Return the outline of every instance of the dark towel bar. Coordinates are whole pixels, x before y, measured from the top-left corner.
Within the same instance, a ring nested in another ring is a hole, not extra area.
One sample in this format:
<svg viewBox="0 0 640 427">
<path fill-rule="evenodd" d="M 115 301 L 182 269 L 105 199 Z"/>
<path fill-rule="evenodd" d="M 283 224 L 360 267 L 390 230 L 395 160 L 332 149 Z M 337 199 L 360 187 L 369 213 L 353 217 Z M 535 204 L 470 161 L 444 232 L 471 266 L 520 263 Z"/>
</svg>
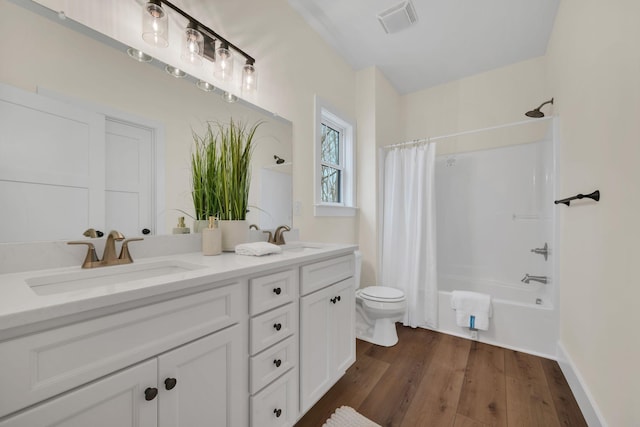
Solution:
<svg viewBox="0 0 640 427">
<path fill-rule="evenodd" d="M 596 201 L 600 201 L 600 194 L 599 190 L 597 190 L 593 192 L 593 193 L 585 195 L 583 194 L 579 194 L 575 196 L 559 200 L 554 201 L 555 204 L 561 204 L 559 203 L 565 204 L 570 207 L 570 202 L 573 200 L 587 198 L 592 199 Z"/>
</svg>

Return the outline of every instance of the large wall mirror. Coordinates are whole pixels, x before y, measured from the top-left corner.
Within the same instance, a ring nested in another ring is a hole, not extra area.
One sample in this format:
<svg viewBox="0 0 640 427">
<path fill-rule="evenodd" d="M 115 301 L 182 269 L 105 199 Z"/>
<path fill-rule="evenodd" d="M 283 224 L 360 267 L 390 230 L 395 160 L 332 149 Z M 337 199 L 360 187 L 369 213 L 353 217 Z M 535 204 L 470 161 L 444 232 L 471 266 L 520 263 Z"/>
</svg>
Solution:
<svg viewBox="0 0 640 427">
<path fill-rule="evenodd" d="M 226 122 L 230 119 L 250 124 L 260 121 L 252 163 L 249 222 L 267 228 L 292 224 L 291 189 L 292 125 L 282 118 L 247 104 L 224 102 L 219 91 L 205 92 L 197 88 L 193 79 L 177 79 L 166 73 L 161 65 L 136 62 L 127 56 L 125 47 L 115 42 L 106 44 L 69 24 L 61 25 L 53 12 L 27 1 L 0 0 L 3 12 L 0 17 L 0 52 L 3 64 L 0 71 L 3 99 L 0 103 L 4 120 L 0 133 L 0 192 L 4 191 L 0 217 L 0 243 L 28 241 L 79 239 L 86 228 L 119 229 L 126 235 L 139 234 L 147 227 L 154 234 L 170 233 L 179 217 L 192 215 L 190 162 L 193 145 L 192 132 L 202 133 L 208 121 Z M 102 178 L 91 190 L 77 183 L 71 170 Z M 104 134 L 97 151 L 86 150 L 82 144 L 96 132 Z M 22 103 L 36 106 L 36 113 L 22 114 Z M 85 211 L 77 207 L 88 200 L 100 200 Z M 64 117 L 63 124 L 49 124 L 51 116 Z M 143 175 L 149 177 L 134 189 L 131 184 Z M 17 43 L 16 35 L 25 33 L 26 28 L 29 34 Z M 132 144 L 128 142 L 146 140 L 150 143 Z M 32 142 L 22 144 L 24 138 Z"/>
</svg>

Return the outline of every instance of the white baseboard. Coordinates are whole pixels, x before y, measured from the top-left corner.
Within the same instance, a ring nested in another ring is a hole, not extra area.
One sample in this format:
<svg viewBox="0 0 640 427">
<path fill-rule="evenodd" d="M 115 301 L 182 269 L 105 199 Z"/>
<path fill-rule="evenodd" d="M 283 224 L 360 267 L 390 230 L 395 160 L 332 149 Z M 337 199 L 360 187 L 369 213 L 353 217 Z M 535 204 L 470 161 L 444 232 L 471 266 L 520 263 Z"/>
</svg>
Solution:
<svg viewBox="0 0 640 427">
<path fill-rule="evenodd" d="M 557 361 L 570 387 L 586 421 L 589 427 L 608 427 L 597 405 L 578 370 L 567 352 L 561 342 L 558 342 L 557 351 Z"/>
</svg>

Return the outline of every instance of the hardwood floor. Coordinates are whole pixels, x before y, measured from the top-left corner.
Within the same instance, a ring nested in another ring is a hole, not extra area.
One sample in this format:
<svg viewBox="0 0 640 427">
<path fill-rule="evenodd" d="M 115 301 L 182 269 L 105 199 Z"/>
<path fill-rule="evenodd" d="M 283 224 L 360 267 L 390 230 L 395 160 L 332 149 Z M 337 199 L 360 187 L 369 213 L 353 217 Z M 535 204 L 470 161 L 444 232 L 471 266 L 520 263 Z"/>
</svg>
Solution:
<svg viewBox="0 0 640 427">
<path fill-rule="evenodd" d="M 570 426 L 574 427 L 587 426 L 570 389 L 557 363 L 548 359 L 422 329 L 407 328 L 398 324 L 399 343 L 395 347 L 385 348 L 362 341 L 357 341 L 357 360 L 338 383 L 297 423 L 295 427 L 320 427 L 335 409 L 343 405 L 349 406 L 382 426 L 477 427 L 493 426 L 534 427 Z"/>
</svg>

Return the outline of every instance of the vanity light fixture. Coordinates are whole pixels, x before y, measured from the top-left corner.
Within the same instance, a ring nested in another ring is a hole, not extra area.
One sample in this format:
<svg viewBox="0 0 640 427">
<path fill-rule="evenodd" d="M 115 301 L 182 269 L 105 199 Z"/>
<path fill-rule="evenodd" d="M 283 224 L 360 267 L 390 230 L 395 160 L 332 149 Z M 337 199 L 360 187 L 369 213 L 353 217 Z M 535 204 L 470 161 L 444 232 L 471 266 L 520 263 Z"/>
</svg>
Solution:
<svg viewBox="0 0 640 427">
<path fill-rule="evenodd" d="M 177 68 L 170 65 L 166 65 L 165 70 L 167 73 L 173 77 L 178 78 L 183 78 L 187 75 L 186 74 L 183 70 Z"/>
<path fill-rule="evenodd" d="M 215 90 L 215 86 L 207 82 L 202 80 L 198 80 L 198 81 L 196 84 L 197 87 L 202 90 L 206 92 L 210 92 Z"/>
<path fill-rule="evenodd" d="M 156 0 L 150 0 L 145 4 L 143 14 L 143 20 L 142 24 L 143 28 L 142 38 L 151 45 L 159 47 L 168 47 L 168 18 L 166 13 L 162 6 L 160 1 Z"/>
<path fill-rule="evenodd" d="M 252 62 L 247 61 L 247 63 L 243 66 L 242 77 L 242 95 L 254 94 L 257 90 L 257 72 Z"/>
<path fill-rule="evenodd" d="M 229 49 L 228 45 L 221 43 L 220 47 L 215 51 L 214 76 L 221 80 L 226 81 L 230 80 L 233 75 L 234 63 L 234 59 L 232 54 Z"/>
<path fill-rule="evenodd" d="M 185 30 L 183 37 L 182 51 L 181 58 L 185 61 L 194 65 L 201 65 L 204 52 L 204 36 L 197 30 L 196 25 L 191 21 Z"/>
<path fill-rule="evenodd" d="M 234 78 L 234 58 L 236 54 L 242 56 L 245 62 L 242 72 L 242 79 L 240 83 L 243 93 L 252 93 L 256 91 L 257 85 L 257 76 L 254 59 L 245 52 L 167 0 L 146 0 L 143 11 L 143 29 L 142 38 L 148 43 L 157 47 L 168 47 L 168 19 L 167 12 L 171 10 L 186 19 L 188 23 L 184 31 L 181 48 L 181 58 L 187 62 L 196 65 L 201 64 L 203 58 L 214 63 L 214 77 L 223 81 L 228 81 Z"/>
<path fill-rule="evenodd" d="M 128 56 L 140 62 L 151 62 L 153 58 L 145 53 L 137 49 L 129 47 L 127 51 Z"/>
</svg>

